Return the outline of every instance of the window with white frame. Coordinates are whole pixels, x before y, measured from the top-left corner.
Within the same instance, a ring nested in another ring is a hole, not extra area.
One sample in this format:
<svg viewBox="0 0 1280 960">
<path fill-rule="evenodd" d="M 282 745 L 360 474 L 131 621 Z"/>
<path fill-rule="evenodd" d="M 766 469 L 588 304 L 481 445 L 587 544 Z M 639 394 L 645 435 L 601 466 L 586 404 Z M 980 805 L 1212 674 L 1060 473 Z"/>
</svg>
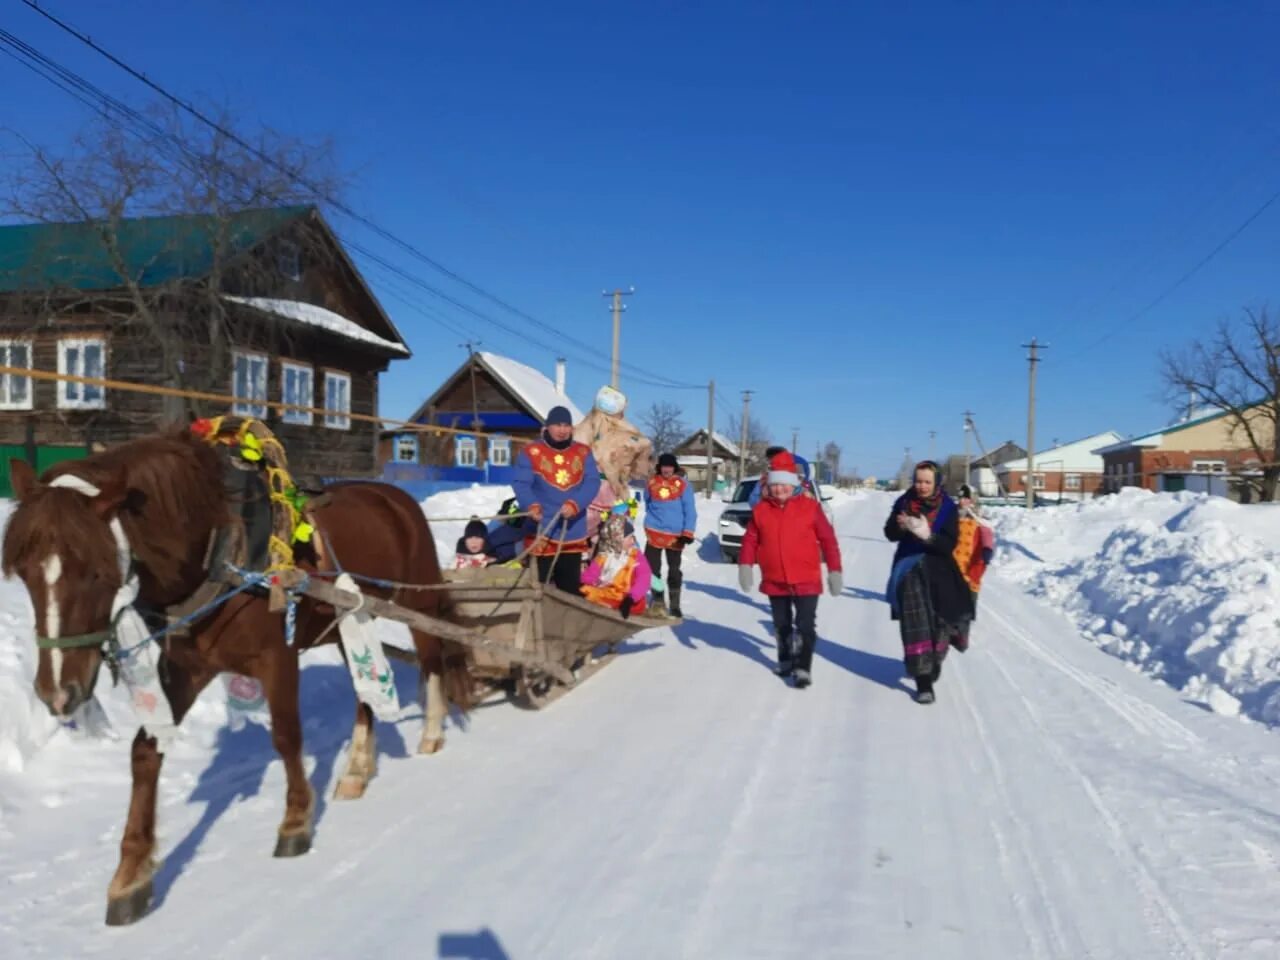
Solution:
<svg viewBox="0 0 1280 960">
<path fill-rule="evenodd" d="M 509 437 L 501 436 L 494 436 L 489 443 L 489 463 L 494 466 L 508 466 L 511 462 L 511 443 Z"/>
<path fill-rule="evenodd" d="M 395 461 L 399 463 L 417 463 L 419 449 L 417 436 L 413 434 L 400 434 L 395 437 Z"/>
<path fill-rule="evenodd" d="M 1043 474 L 1036 473 L 1033 478 L 1034 489 L 1041 490 L 1045 489 L 1045 478 Z M 1025 490 L 1028 480 L 1026 474 L 1022 474 L 1022 482 Z"/>
<path fill-rule="evenodd" d="M 1192 465 L 1193 472 L 1200 473 L 1210 473 L 1221 474 L 1226 472 L 1226 462 L 1223 460 L 1193 460 Z"/>
<path fill-rule="evenodd" d="M 0 376 L 0 409 L 19 410 L 32 410 L 32 386 L 30 377 L 4 374 Z M 18 340 L 0 340 L 0 362 L 8 366 L 20 368 L 31 368 L 32 345 L 30 341 Z"/>
<path fill-rule="evenodd" d="M 459 436 L 455 443 L 455 460 L 458 467 L 476 467 L 478 460 L 477 443 L 475 438 L 467 436 Z"/>
<path fill-rule="evenodd" d="M 1070 490 L 1081 490 L 1081 474 L 1065 474 L 1065 489 Z"/>
<path fill-rule="evenodd" d="M 313 377 L 313 368 L 308 365 L 287 361 L 281 361 L 281 401 L 286 404 L 309 407 L 314 406 Z M 314 415 L 308 410 L 286 409 L 281 411 L 281 420 L 285 423 L 303 425 L 312 425 Z"/>
<path fill-rule="evenodd" d="M 338 429 L 349 429 L 351 425 L 351 376 L 345 373 L 334 371 L 325 371 L 325 410 L 324 425 L 329 428 Z"/>
<path fill-rule="evenodd" d="M 235 351 L 233 357 L 232 394 L 239 399 L 233 406 L 233 412 L 239 416 L 266 418 L 268 409 L 266 403 L 268 395 L 268 357 L 264 354 Z"/>
<path fill-rule="evenodd" d="M 106 339 L 99 337 L 61 338 L 58 342 L 58 372 L 62 374 L 99 379 L 105 378 Z M 103 386 L 67 381 L 58 381 L 58 407 L 64 409 L 105 409 L 105 392 Z"/>
</svg>

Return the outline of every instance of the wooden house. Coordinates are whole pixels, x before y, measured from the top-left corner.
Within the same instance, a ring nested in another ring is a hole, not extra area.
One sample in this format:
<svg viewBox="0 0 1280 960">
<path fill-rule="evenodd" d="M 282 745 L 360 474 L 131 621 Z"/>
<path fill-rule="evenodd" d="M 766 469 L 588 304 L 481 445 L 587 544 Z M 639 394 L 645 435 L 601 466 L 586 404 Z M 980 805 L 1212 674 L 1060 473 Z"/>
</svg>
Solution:
<svg viewBox="0 0 1280 960">
<path fill-rule="evenodd" d="M 151 395 L 93 385 L 0 375 L 0 493 L 7 493 L 9 458 L 24 457 L 41 469 L 59 460 L 81 456 L 94 444 L 109 445 L 201 416 L 231 412 L 263 418 L 284 441 L 299 480 L 314 483 L 325 477 L 372 476 L 376 471 L 377 423 L 352 420 L 350 414 L 377 415 L 379 376 L 392 360 L 409 356 L 408 347 L 322 216 L 312 206 L 245 210 L 223 216 L 194 215 L 91 222 L 0 226 L 0 361 L 3 365 L 238 397 L 235 405 Z M 325 414 L 267 408 L 268 400 L 324 409 Z"/>
<path fill-rule="evenodd" d="M 565 393 L 565 361 L 557 360 L 554 379 L 531 367 L 507 357 L 487 352 L 474 352 L 440 384 L 407 419 L 412 424 L 450 428 L 439 434 L 413 429 L 390 429 L 382 431 L 378 456 L 383 478 L 421 495 L 443 485 L 511 482 L 513 460 L 522 443 L 537 438 L 552 407 L 566 406 L 576 424 L 584 415 Z"/>
</svg>

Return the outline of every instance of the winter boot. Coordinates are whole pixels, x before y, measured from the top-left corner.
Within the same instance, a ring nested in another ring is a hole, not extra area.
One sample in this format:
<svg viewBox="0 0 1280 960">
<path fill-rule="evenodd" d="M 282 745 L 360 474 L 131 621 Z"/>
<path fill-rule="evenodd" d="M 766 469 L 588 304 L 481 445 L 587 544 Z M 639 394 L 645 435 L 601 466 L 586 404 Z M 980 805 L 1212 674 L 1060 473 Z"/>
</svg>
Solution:
<svg viewBox="0 0 1280 960">
<path fill-rule="evenodd" d="M 670 616 L 679 619 L 683 617 L 681 606 L 681 587 L 669 583 L 668 590 L 669 602 L 668 609 Z"/>
<path fill-rule="evenodd" d="M 792 675 L 795 689 L 802 689 L 806 688 L 811 684 L 811 680 L 809 671 L 803 668 L 797 668 Z"/>
<path fill-rule="evenodd" d="M 774 669 L 774 673 L 784 679 L 788 678 L 792 675 L 794 667 L 793 655 L 791 648 L 790 637 L 783 638 L 780 634 L 775 634 L 776 638 L 778 654 L 778 664 Z"/>
<path fill-rule="evenodd" d="M 655 592 L 651 603 L 647 611 L 647 616 L 652 618 L 663 619 L 669 618 L 664 592 Z"/>
<path fill-rule="evenodd" d="M 933 683 L 931 678 L 927 676 L 918 676 L 916 679 L 917 691 L 915 699 L 917 703 L 924 705 L 933 704 L 936 698 L 933 689 Z"/>
</svg>

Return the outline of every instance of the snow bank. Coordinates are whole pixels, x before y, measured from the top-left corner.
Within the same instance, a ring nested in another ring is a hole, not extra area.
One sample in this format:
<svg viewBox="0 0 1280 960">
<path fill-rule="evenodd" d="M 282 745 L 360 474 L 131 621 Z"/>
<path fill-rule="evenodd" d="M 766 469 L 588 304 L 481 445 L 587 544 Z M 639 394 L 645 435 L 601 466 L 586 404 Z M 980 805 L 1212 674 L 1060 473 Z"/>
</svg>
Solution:
<svg viewBox="0 0 1280 960">
<path fill-rule="evenodd" d="M 470 488 L 436 494 L 422 501 L 422 508 L 429 521 L 442 566 L 446 570 L 453 568 L 457 541 L 462 535 L 469 516 L 490 517 L 496 514 L 504 501 L 514 495 L 512 488 L 508 486 L 473 484 Z"/>
<path fill-rule="evenodd" d="M 1131 488 L 1118 495 L 1073 505 L 1027 511 L 1015 508 L 991 509 L 998 536 L 996 570 L 1073 616 L 1083 636 L 1223 715 L 1241 715 L 1280 724 L 1280 505 L 1243 505 L 1200 494 L 1158 494 Z"/>
</svg>

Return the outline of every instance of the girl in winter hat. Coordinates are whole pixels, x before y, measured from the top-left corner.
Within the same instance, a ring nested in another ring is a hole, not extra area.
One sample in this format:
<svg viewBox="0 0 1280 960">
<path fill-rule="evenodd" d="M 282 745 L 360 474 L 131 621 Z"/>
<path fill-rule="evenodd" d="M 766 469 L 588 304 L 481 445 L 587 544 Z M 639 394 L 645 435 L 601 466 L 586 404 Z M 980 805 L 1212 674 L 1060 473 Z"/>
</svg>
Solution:
<svg viewBox="0 0 1280 960">
<path fill-rule="evenodd" d="M 761 570 L 761 592 L 769 597 L 779 652 L 778 675 L 792 680 L 796 688 L 810 685 L 813 652 L 816 642 L 816 609 L 822 586 L 821 562 L 825 560 L 828 569 L 827 586 L 831 596 L 839 596 L 843 588 L 841 556 L 835 534 L 818 501 L 797 492 L 800 482 L 793 456 L 784 450 L 772 457 L 765 481 L 766 490 L 760 502 L 754 507 L 742 543 L 739 560 L 739 583 L 744 592 L 751 590 L 754 564 L 759 563 Z M 800 642 L 792 642 L 793 624 Z"/>
<path fill-rule="evenodd" d="M 895 501 L 884 529 L 886 539 L 898 543 L 886 593 L 893 619 L 899 621 L 906 673 L 916 679 L 918 703 L 931 704 L 936 700 L 934 690 L 954 631 L 973 619 L 973 596 L 953 558 L 957 543 L 959 512 L 955 503 L 942 488 L 939 466 L 930 460 L 916 464 L 912 488 Z"/>
<path fill-rule="evenodd" d="M 455 563 L 455 569 L 460 569 L 484 567 L 496 562 L 496 558 L 492 555 L 488 537 L 488 531 L 484 523 L 473 516 L 466 526 L 462 537 L 457 541 Z"/>
<path fill-rule="evenodd" d="M 652 584 L 652 571 L 644 555 L 637 547 L 634 527 L 623 512 L 609 513 L 601 523 L 597 554 L 582 574 L 581 593 L 590 601 L 618 610 L 624 619 L 635 613 L 642 614 L 646 608 L 648 595 Z"/>
</svg>

